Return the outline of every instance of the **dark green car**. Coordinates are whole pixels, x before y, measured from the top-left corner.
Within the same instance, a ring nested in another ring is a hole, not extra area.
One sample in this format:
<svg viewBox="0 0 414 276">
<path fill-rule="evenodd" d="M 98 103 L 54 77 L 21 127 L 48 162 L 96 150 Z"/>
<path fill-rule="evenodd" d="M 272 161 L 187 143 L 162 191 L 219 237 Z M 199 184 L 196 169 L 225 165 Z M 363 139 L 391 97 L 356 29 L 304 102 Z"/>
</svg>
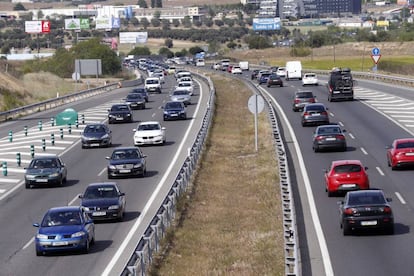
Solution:
<svg viewBox="0 0 414 276">
<path fill-rule="evenodd" d="M 43 156 L 38 156 L 32 159 L 31 163 L 29 165 L 26 169 L 25 178 L 25 184 L 26 188 L 30 188 L 34 186 L 50 186 L 55 185 L 62 186 L 66 182 L 67 176 L 67 169 L 65 165 L 60 158 L 56 155 L 47 155 Z"/>
</svg>

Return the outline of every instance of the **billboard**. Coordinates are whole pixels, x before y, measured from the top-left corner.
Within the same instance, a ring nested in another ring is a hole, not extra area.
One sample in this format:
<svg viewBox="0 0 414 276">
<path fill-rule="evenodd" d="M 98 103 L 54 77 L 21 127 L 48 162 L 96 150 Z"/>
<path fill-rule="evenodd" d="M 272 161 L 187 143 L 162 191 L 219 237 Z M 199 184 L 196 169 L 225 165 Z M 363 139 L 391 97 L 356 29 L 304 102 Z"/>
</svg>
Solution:
<svg viewBox="0 0 414 276">
<path fill-rule="evenodd" d="M 43 33 L 50 33 L 50 21 L 48 20 L 43 20 L 39 21 L 25 21 L 25 32 L 28 33 L 32 33 L 36 34 Z"/>
<path fill-rule="evenodd" d="M 120 23 L 121 25 L 120 18 L 106 17 L 98 17 L 100 18 L 96 18 L 96 29 L 105 29 L 120 28 Z"/>
<path fill-rule="evenodd" d="M 148 38 L 148 33 L 146 32 L 119 32 L 119 41 L 121 44 L 126 43 L 133 43 L 131 44 L 140 43 L 146 43 Z"/>
<path fill-rule="evenodd" d="M 253 29 L 254 31 L 273 30 L 280 30 L 281 28 L 281 22 L 280 18 L 254 18 L 253 21 Z"/>
<path fill-rule="evenodd" d="M 69 19 L 65 19 L 65 29 L 68 30 L 73 30 L 88 29 L 90 28 L 89 19 L 87 18 L 71 18 Z"/>
<path fill-rule="evenodd" d="M 102 64 L 101 59 L 76 59 L 75 62 L 75 73 L 79 73 L 80 76 L 89 75 L 97 75 L 97 76 L 102 74 Z"/>
</svg>

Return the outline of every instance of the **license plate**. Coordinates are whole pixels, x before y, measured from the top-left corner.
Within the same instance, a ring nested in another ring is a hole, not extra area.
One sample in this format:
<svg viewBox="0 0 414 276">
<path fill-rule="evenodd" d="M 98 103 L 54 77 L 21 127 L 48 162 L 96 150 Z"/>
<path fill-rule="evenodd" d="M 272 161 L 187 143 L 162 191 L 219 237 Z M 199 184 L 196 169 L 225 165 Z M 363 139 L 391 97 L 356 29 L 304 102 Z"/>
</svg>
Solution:
<svg viewBox="0 0 414 276">
<path fill-rule="evenodd" d="M 92 216 L 105 216 L 106 214 L 106 212 L 94 212 L 93 211 Z"/>
<path fill-rule="evenodd" d="M 36 179 L 36 182 L 44 183 L 48 182 L 48 179 Z"/>
<path fill-rule="evenodd" d="M 364 226 L 373 226 L 377 225 L 377 221 L 361 221 L 361 225 Z"/>
<path fill-rule="evenodd" d="M 116 120 L 123 120 L 123 118 L 121 117 L 117 117 Z"/>
<path fill-rule="evenodd" d="M 336 140 L 336 138 L 330 137 L 325 139 L 328 141 L 332 141 Z"/>
<path fill-rule="evenodd" d="M 64 241 L 60 241 L 58 242 L 52 242 L 52 246 L 64 246 L 68 245 L 68 242 Z"/>
<path fill-rule="evenodd" d="M 132 171 L 129 169 L 120 169 L 119 172 L 122 173 L 129 173 Z"/>
<path fill-rule="evenodd" d="M 405 153 L 406 156 L 414 156 L 414 153 L 412 152 L 408 152 L 410 153 Z"/>
<path fill-rule="evenodd" d="M 342 187 L 347 188 L 352 188 L 356 186 L 356 184 L 343 184 Z"/>
<path fill-rule="evenodd" d="M 172 114 L 169 116 L 174 117 L 178 116 L 178 114 Z"/>
<path fill-rule="evenodd" d="M 100 144 L 98 143 L 92 143 L 91 146 L 96 147 L 100 146 Z"/>
<path fill-rule="evenodd" d="M 319 116 L 321 114 L 319 113 L 314 113 L 310 115 L 314 116 Z"/>
</svg>

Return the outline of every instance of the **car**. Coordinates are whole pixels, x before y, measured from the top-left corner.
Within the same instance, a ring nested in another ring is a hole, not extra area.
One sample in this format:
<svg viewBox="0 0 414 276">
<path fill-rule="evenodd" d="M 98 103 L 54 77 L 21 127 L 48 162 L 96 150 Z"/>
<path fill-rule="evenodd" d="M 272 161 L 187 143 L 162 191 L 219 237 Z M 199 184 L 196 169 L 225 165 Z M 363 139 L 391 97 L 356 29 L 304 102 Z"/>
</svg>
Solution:
<svg viewBox="0 0 414 276">
<path fill-rule="evenodd" d="M 194 91 L 194 87 L 192 82 L 188 81 L 180 81 L 182 82 L 177 82 L 179 83 L 175 86 L 175 90 L 183 90 L 187 91 L 190 95 L 190 96 L 192 95 Z"/>
<path fill-rule="evenodd" d="M 301 116 L 301 122 L 302 126 L 305 126 L 311 124 L 328 124 L 330 123 L 329 116 L 327 110 L 327 109 L 323 103 L 309 103 L 304 106 Z"/>
<path fill-rule="evenodd" d="M 258 84 L 260 85 L 264 83 L 267 83 L 267 81 L 272 74 L 271 72 L 261 72 L 263 73 L 259 73 L 258 77 L 257 81 L 258 79 Z"/>
<path fill-rule="evenodd" d="M 36 255 L 39 256 L 49 253 L 78 250 L 84 253 L 88 253 L 91 245 L 93 245 L 95 241 L 95 226 L 92 219 L 88 215 L 83 207 L 79 206 L 63 206 L 50 208 L 45 214 L 41 222 L 42 223 L 34 223 L 33 226 L 38 228 L 34 240 Z"/>
<path fill-rule="evenodd" d="M 146 101 L 144 97 L 141 94 L 137 93 L 129 93 L 125 99 L 124 100 L 130 107 L 132 109 L 145 109 L 146 107 Z"/>
<path fill-rule="evenodd" d="M 108 111 L 108 123 L 110 124 L 114 123 L 133 122 L 133 113 L 129 105 L 127 104 L 113 104 L 109 110 Z"/>
<path fill-rule="evenodd" d="M 160 122 L 154 121 L 146 121 L 144 122 L 140 122 L 137 127 L 136 129 L 133 129 L 134 133 L 133 140 L 134 138 L 134 144 L 135 146 L 155 144 L 164 144 L 166 141 L 166 128 L 161 126 Z"/>
<path fill-rule="evenodd" d="M 414 164 L 414 138 L 402 138 L 394 140 L 391 146 L 387 147 L 387 153 L 386 151 L 388 165 L 393 171 L 399 168 L 408 167 L 412 167 Z"/>
<path fill-rule="evenodd" d="M 175 77 L 177 79 L 179 79 L 183 77 L 192 77 L 192 76 L 191 72 L 185 69 L 181 69 L 177 71 L 176 70 Z"/>
<path fill-rule="evenodd" d="M 92 124 L 87 124 L 83 130 L 81 136 L 81 144 L 82 148 L 97 147 L 108 147 L 112 145 L 112 132 L 108 127 L 106 124 L 100 123 L 94 123 Z"/>
<path fill-rule="evenodd" d="M 134 88 L 130 93 L 130 94 L 135 93 L 139 94 L 143 96 L 145 100 L 145 102 L 148 102 L 149 100 L 149 94 L 147 90 L 143 87 L 137 87 L 139 88 Z"/>
<path fill-rule="evenodd" d="M 329 197 L 330 197 L 338 193 L 342 193 L 354 190 L 365 190 L 370 188 L 370 183 L 367 171 L 368 168 L 364 166 L 360 160 L 336 160 L 332 161 L 330 167 L 326 170 L 324 174 L 325 184 L 325 189 Z"/>
<path fill-rule="evenodd" d="M 267 87 L 270 87 L 274 85 L 279 85 L 277 86 L 283 87 L 283 81 L 280 76 L 279 76 L 275 74 L 271 74 L 268 79 L 267 82 Z"/>
<path fill-rule="evenodd" d="M 173 101 L 177 101 L 182 102 L 186 105 L 190 105 L 191 103 L 191 96 L 189 91 L 185 90 L 174 90 L 170 95 L 170 100 Z"/>
<path fill-rule="evenodd" d="M 162 91 L 162 87 L 160 79 L 157 77 L 149 77 L 145 79 L 144 84 L 145 89 L 149 92 L 156 92 L 161 93 Z"/>
<path fill-rule="evenodd" d="M 192 77 L 187 76 L 183 76 L 185 77 L 182 77 L 178 79 L 177 78 L 177 83 L 184 82 L 191 82 L 189 83 L 193 84 L 193 80 Z"/>
<path fill-rule="evenodd" d="M 307 91 L 299 90 L 301 91 L 296 91 L 294 97 L 293 96 L 293 101 L 292 110 L 295 112 L 303 110 L 303 108 L 306 104 L 311 103 L 315 103 L 315 97 L 312 91 Z"/>
<path fill-rule="evenodd" d="M 163 85 L 165 82 L 165 80 L 164 75 L 165 75 L 163 71 L 159 72 L 154 72 L 152 75 L 152 77 L 158 77 Z"/>
<path fill-rule="evenodd" d="M 89 216 L 95 221 L 100 220 L 117 220 L 122 221 L 124 216 L 126 202 L 125 197 L 125 193 L 121 192 L 119 186 L 114 182 L 103 182 L 101 183 L 92 183 L 87 186 L 83 194 L 79 195 L 79 197 L 81 200 L 81 205 L 85 210 Z"/>
<path fill-rule="evenodd" d="M 302 85 L 304 86 L 309 85 L 313 85 L 318 86 L 318 79 L 316 74 L 314 73 L 305 73 L 302 78 Z"/>
<path fill-rule="evenodd" d="M 55 185 L 62 186 L 67 180 L 67 169 L 61 158 L 54 154 L 48 154 L 46 155 L 42 155 L 34 156 L 29 165 L 25 170 L 25 186 L 27 189 L 36 186 L 48 186 Z"/>
<path fill-rule="evenodd" d="M 276 70 L 276 75 L 280 76 L 281 77 L 285 77 L 286 75 L 286 68 L 284 67 L 278 67 Z"/>
<path fill-rule="evenodd" d="M 355 230 L 364 230 L 377 229 L 382 230 L 387 234 L 391 235 L 394 234 L 394 218 L 392 209 L 390 203 L 392 198 L 386 198 L 383 191 L 378 189 L 369 190 L 351 191 L 347 193 L 343 201 L 339 201 L 339 207 L 340 227 L 343 231 L 343 235 L 350 235 Z"/>
<path fill-rule="evenodd" d="M 242 74 L 242 68 L 241 70 L 240 66 L 233 66 L 231 70 L 231 73 L 234 74 Z"/>
<path fill-rule="evenodd" d="M 234 65 L 228 65 L 226 71 L 229 73 L 233 72 L 232 71 L 232 69 Z"/>
<path fill-rule="evenodd" d="M 186 108 L 183 102 L 174 102 L 170 101 L 165 104 L 163 108 L 163 117 L 164 121 L 168 120 L 172 120 L 183 119 L 183 120 L 187 119 L 187 115 Z"/>
<path fill-rule="evenodd" d="M 251 74 L 251 80 L 252 80 L 256 79 L 260 70 L 258 69 L 254 69 Z"/>
<path fill-rule="evenodd" d="M 339 125 L 335 124 L 328 125 L 321 125 L 316 128 L 313 134 L 313 145 L 312 147 L 315 153 L 325 149 L 336 150 L 346 151 L 347 147 L 346 138 L 344 133 L 347 130 L 342 130 Z"/>
<path fill-rule="evenodd" d="M 105 158 L 108 160 L 107 170 L 107 174 L 109 179 L 120 176 L 139 176 L 144 177 L 146 174 L 146 155 L 142 153 L 141 149 L 137 147 L 118 147 L 113 150 L 112 155 Z"/>
</svg>

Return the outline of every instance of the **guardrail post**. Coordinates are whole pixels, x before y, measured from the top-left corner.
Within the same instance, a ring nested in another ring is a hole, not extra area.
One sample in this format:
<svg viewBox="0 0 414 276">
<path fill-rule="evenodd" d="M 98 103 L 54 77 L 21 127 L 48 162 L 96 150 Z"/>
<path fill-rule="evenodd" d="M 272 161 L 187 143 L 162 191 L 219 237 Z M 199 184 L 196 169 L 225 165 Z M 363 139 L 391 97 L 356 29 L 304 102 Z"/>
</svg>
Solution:
<svg viewBox="0 0 414 276">
<path fill-rule="evenodd" d="M 20 168 L 21 164 L 21 154 L 19 151 L 17 154 L 16 152 L 16 158 L 17 164 Z"/>
<path fill-rule="evenodd" d="M 72 130 L 71 123 L 69 123 L 68 126 L 68 133 L 71 134 Z"/>
<path fill-rule="evenodd" d="M 83 114 L 81 114 L 81 120 L 82 124 L 85 124 L 85 115 Z"/>
<path fill-rule="evenodd" d="M 28 127 L 26 126 L 24 126 L 24 133 L 26 137 L 28 133 Z"/>
<path fill-rule="evenodd" d="M 59 132 L 60 130 L 60 137 L 62 140 L 64 136 L 63 132 L 63 128 L 60 128 Z"/>
<path fill-rule="evenodd" d="M 7 169 L 7 162 L 5 161 L 3 161 L 2 166 L 2 170 L 3 176 L 7 176 L 7 172 L 8 174 Z"/>
<path fill-rule="evenodd" d="M 51 141 L 52 147 L 55 143 L 55 138 L 54 133 L 51 133 Z"/>
<path fill-rule="evenodd" d="M 45 151 L 46 149 L 46 142 L 45 138 L 42 138 L 42 150 Z"/>
<path fill-rule="evenodd" d="M 33 143 L 31 146 L 30 144 L 30 150 L 32 160 L 34 157 L 35 149 Z"/>
<path fill-rule="evenodd" d="M 75 122 L 75 127 L 78 128 L 79 127 L 79 123 L 77 118 Z"/>
<path fill-rule="evenodd" d="M 54 126 L 55 122 L 54 118 L 52 117 L 50 120 L 51 126 Z"/>
<path fill-rule="evenodd" d="M 9 142 L 12 142 L 13 140 L 13 132 L 10 130 L 8 134 L 8 138 Z"/>
<path fill-rule="evenodd" d="M 42 122 L 40 119 L 38 122 L 38 128 L 41 132 L 42 130 Z"/>
</svg>

